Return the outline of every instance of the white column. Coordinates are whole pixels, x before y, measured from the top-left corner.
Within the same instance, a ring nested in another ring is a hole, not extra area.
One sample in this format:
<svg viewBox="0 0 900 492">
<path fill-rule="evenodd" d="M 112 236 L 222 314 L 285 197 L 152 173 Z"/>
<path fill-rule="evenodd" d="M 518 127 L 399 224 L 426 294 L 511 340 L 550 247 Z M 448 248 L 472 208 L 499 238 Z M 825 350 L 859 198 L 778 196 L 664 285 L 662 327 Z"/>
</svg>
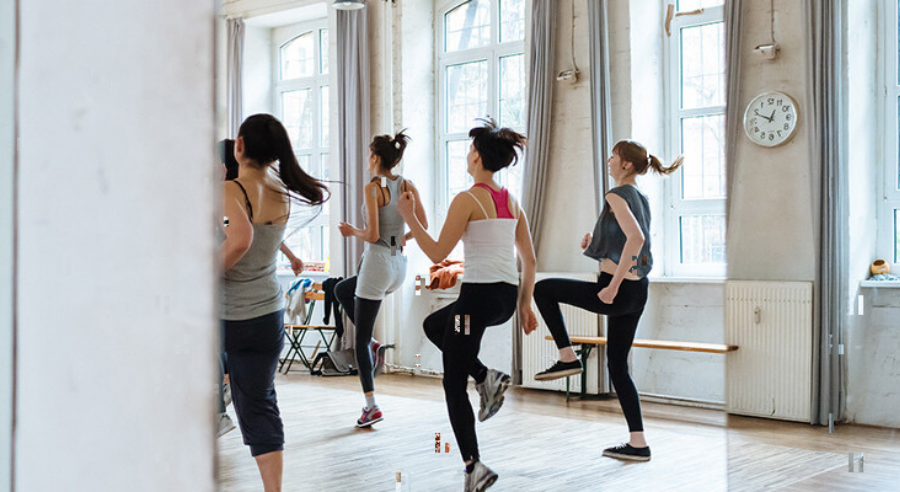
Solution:
<svg viewBox="0 0 900 492">
<path fill-rule="evenodd" d="M 185 2 L 181 0 L 83 0 L 76 2 L 30 0 L 21 2 L 18 192 L 17 373 L 15 464 L 16 491 L 214 491 L 214 392 L 217 327 L 214 310 L 216 269 L 213 225 L 217 195 L 214 119 L 214 2 Z"/>
</svg>

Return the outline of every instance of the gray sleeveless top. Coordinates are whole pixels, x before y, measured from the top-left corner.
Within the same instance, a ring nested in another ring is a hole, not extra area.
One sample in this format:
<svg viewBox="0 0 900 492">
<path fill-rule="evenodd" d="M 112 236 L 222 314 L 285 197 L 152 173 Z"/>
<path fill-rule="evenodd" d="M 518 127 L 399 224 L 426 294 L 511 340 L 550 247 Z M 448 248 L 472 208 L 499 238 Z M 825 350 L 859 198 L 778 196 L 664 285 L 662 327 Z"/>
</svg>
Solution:
<svg viewBox="0 0 900 492">
<path fill-rule="evenodd" d="M 594 229 L 592 241 L 583 254 L 599 261 L 607 257 L 618 265 L 621 260 L 621 255 L 627 238 L 618 223 L 608 203 L 604 199 L 604 207 Z M 611 189 L 609 193 L 614 193 L 624 199 L 638 223 L 645 238 L 641 251 L 636 261 L 636 268 L 632 272 L 642 278 L 646 276 L 652 270 L 653 260 L 650 250 L 650 210 L 648 198 L 635 187 L 630 185 L 623 185 Z"/>
<path fill-rule="evenodd" d="M 401 237 L 404 232 L 405 224 L 397 209 L 398 200 L 402 192 L 401 188 L 404 181 L 403 176 L 397 176 L 397 179 L 393 180 L 385 178 L 385 185 L 390 195 L 390 201 L 384 206 L 378 208 L 379 230 L 379 238 L 375 244 L 390 248 L 392 238 L 394 238 L 394 245 L 399 251 L 401 242 Z M 367 217 L 365 204 L 362 205 L 362 215 L 364 219 Z M 381 177 L 376 177 L 372 181 L 381 183 Z M 384 193 L 383 190 L 376 189 L 376 193 Z M 372 244 L 367 242 L 366 249 Z"/>
<path fill-rule="evenodd" d="M 253 238 L 250 248 L 245 254 L 232 268 L 225 272 L 222 281 L 222 320 L 246 320 L 273 313 L 283 308 L 283 298 L 282 289 L 276 275 L 276 262 L 277 252 L 283 240 L 286 225 L 264 224 L 252 223 Z M 247 199 L 248 215 L 252 222 L 252 207 Z"/>
</svg>

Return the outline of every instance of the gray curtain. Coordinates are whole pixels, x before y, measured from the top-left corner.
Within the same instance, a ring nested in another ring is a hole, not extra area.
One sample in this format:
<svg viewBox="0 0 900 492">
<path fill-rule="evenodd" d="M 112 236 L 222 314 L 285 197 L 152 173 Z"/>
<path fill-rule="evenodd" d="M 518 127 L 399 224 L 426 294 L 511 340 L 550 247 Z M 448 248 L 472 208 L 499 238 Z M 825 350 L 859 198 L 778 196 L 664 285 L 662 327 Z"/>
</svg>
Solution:
<svg viewBox="0 0 900 492">
<path fill-rule="evenodd" d="M 552 98 L 555 81 L 555 29 L 557 14 L 557 8 L 555 0 L 533 0 L 531 18 L 531 42 L 528 86 L 529 90 L 526 129 L 528 139 L 523 180 L 522 206 L 529 220 L 530 229 L 536 254 L 538 250 L 541 232 L 549 155 L 552 109 Z M 513 384 L 522 384 L 522 362 L 521 349 L 523 337 L 517 317 L 514 323 L 512 347 Z"/>
<path fill-rule="evenodd" d="M 599 212 L 603 199 L 610 186 L 608 171 L 605 160 L 611 153 L 613 144 L 612 135 L 610 65 L 608 26 L 608 0 L 588 0 L 588 14 L 590 53 L 591 111 L 593 130 L 593 138 L 595 209 Z"/>
<path fill-rule="evenodd" d="M 337 10 L 337 58 L 338 130 L 340 173 L 340 181 L 344 183 L 341 195 L 341 219 L 352 224 L 362 224 L 363 186 L 366 175 L 367 147 L 369 137 L 370 97 L 367 34 L 367 8 L 357 10 Z M 356 274 L 357 263 L 363 252 L 363 244 L 361 240 L 345 239 L 342 243 L 344 276 L 348 277 Z"/>
<path fill-rule="evenodd" d="M 842 0 L 804 0 L 804 13 L 807 24 L 807 49 L 808 69 L 807 104 L 812 170 L 812 186 L 815 199 L 813 211 L 817 218 L 816 233 L 818 240 L 817 256 L 816 295 L 814 301 L 814 364 L 813 399 L 811 423 L 824 425 L 843 418 L 843 362 L 838 350 L 842 343 L 848 314 L 847 285 L 848 189 L 846 135 L 843 124 L 845 114 L 844 99 L 842 28 Z"/>
<path fill-rule="evenodd" d="M 555 29 L 557 14 L 557 8 L 555 0 L 533 0 L 531 19 L 531 42 L 528 86 L 529 92 L 528 101 L 526 134 L 528 138 L 528 148 L 523 179 L 523 189 L 522 206 L 528 218 L 536 252 L 541 234 L 542 214 L 545 196 L 551 126 L 553 88 L 555 84 Z"/>
<path fill-rule="evenodd" d="M 734 176 L 737 143 L 742 134 L 742 119 L 743 111 L 740 91 L 741 85 L 741 55 L 743 50 L 742 37 L 743 16 L 741 15 L 743 0 L 725 0 L 724 9 L 726 89 L 726 131 L 725 154 L 726 176 L 726 224 L 730 216 L 735 181 Z"/>
<path fill-rule="evenodd" d="M 242 18 L 231 18 L 227 20 L 228 32 L 227 63 L 227 90 L 228 134 L 230 138 L 235 138 L 243 118 L 242 109 L 242 80 L 244 33 L 244 22 Z"/>
</svg>

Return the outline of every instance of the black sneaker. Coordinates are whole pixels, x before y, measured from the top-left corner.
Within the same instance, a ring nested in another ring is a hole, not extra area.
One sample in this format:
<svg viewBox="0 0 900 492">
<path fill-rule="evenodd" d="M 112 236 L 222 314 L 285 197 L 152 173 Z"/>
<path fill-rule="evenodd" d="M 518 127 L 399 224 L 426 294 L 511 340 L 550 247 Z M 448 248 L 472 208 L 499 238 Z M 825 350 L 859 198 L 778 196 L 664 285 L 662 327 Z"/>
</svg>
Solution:
<svg viewBox="0 0 900 492">
<path fill-rule="evenodd" d="M 538 381 L 544 381 L 553 380 L 569 376 L 577 375 L 582 373 L 582 366 L 580 361 L 577 360 L 573 362 L 568 362 L 558 361 L 548 369 L 539 373 L 534 376 L 534 379 Z"/>
<path fill-rule="evenodd" d="M 618 459 L 640 461 L 649 461 L 651 458 L 650 447 L 635 448 L 629 444 L 625 443 L 617 446 L 605 449 L 602 454 L 605 456 Z"/>
</svg>

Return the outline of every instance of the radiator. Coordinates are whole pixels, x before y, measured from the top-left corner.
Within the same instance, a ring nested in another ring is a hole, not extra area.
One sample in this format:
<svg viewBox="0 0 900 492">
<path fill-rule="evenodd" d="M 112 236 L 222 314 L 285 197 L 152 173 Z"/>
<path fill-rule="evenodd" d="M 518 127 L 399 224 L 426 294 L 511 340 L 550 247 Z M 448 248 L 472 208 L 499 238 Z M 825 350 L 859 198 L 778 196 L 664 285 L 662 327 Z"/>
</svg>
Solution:
<svg viewBox="0 0 900 492">
<path fill-rule="evenodd" d="M 539 326 L 531 335 L 523 336 L 522 349 L 522 386 L 537 389 L 566 391 L 566 378 L 553 381 L 534 381 L 534 374 L 546 369 L 558 359 L 558 351 L 554 342 L 544 339 L 550 333 L 532 299 L 532 306 L 537 316 Z M 586 377 L 588 394 L 609 393 L 605 369 L 604 352 L 602 348 L 593 350 L 583 375 L 570 378 L 570 391 L 579 392 L 581 387 L 581 377 Z M 601 316 L 572 306 L 561 304 L 562 313 L 570 336 L 601 336 Z M 546 273 L 537 273 L 536 281 L 546 278 L 563 278 L 595 282 L 598 274 Z"/>
<path fill-rule="evenodd" d="M 737 345 L 740 349 L 726 355 L 726 409 L 728 413 L 804 422 L 809 422 L 811 407 L 813 338 L 812 325 L 812 284 L 808 282 L 776 282 L 730 281 L 726 283 L 725 308 L 725 338 L 727 344 Z"/>
</svg>

